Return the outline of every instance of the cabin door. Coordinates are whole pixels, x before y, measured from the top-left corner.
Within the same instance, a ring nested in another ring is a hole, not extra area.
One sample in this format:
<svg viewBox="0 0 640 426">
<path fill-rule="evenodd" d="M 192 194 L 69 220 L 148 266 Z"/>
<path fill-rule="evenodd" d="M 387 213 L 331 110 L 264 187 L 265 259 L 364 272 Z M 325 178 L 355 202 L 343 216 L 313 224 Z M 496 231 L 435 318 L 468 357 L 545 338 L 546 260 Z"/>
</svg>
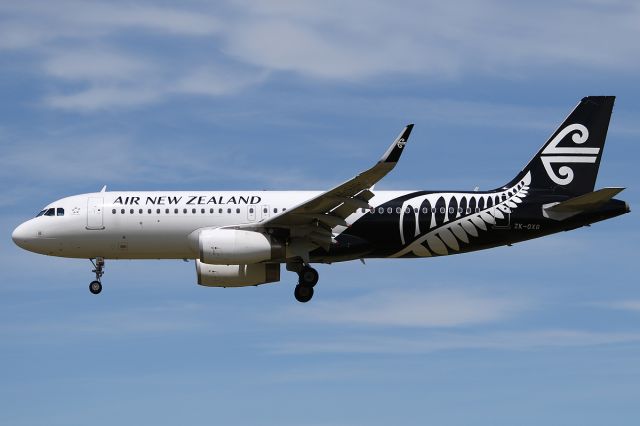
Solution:
<svg viewBox="0 0 640 426">
<path fill-rule="evenodd" d="M 104 229 L 103 220 L 103 198 L 93 197 L 88 198 L 87 213 L 87 224 L 86 228 L 92 230 L 99 230 Z"/>
</svg>

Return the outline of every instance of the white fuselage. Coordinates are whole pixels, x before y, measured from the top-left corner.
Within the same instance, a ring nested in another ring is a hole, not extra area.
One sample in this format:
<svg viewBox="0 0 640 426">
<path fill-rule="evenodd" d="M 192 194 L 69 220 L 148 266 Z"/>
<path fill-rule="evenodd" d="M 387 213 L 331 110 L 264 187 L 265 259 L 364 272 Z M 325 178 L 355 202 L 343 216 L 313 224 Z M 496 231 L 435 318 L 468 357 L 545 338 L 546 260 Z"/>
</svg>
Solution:
<svg viewBox="0 0 640 426">
<path fill-rule="evenodd" d="M 56 256 L 78 258 L 136 259 L 193 259 L 198 257 L 197 245 L 192 236 L 204 228 L 211 228 L 258 223 L 295 206 L 321 193 L 316 191 L 160 191 L 144 192 L 104 192 L 76 195 L 53 202 L 43 209 L 44 214 L 29 220 L 17 227 L 12 236 L 18 245 L 33 252 Z M 406 193 L 405 191 L 378 191 L 370 203 L 373 207 Z M 360 210 L 346 219 L 353 221 L 363 215 Z M 341 233 L 344 227 L 335 227 L 334 233 Z M 50 209 L 55 209 L 52 216 Z"/>
</svg>

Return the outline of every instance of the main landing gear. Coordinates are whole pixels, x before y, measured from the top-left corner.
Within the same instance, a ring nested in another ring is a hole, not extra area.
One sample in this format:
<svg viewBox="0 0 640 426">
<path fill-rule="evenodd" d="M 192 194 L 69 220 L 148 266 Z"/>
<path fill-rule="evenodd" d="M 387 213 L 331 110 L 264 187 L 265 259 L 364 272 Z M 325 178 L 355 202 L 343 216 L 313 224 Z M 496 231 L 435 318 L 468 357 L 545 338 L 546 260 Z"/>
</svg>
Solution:
<svg viewBox="0 0 640 426">
<path fill-rule="evenodd" d="M 318 272 L 313 268 L 307 265 L 303 265 L 298 268 L 297 272 L 299 277 L 299 283 L 295 286 L 294 295 L 296 300 L 302 303 L 306 303 L 312 299 L 314 292 L 314 287 L 317 283 L 319 278 Z"/>
<path fill-rule="evenodd" d="M 89 289 L 92 294 L 99 294 L 102 290 L 101 278 L 104 273 L 104 267 L 105 263 L 103 258 L 97 257 L 99 258 L 91 259 L 90 258 L 91 264 L 92 262 L 94 269 L 91 271 L 95 273 L 96 279 L 89 284 Z"/>
</svg>

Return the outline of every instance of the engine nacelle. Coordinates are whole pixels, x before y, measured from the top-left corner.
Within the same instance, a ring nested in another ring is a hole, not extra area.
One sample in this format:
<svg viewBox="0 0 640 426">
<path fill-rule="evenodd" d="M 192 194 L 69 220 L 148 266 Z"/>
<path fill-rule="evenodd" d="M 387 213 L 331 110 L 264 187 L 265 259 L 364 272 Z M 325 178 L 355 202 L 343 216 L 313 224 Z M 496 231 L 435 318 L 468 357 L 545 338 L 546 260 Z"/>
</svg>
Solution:
<svg viewBox="0 0 640 426">
<path fill-rule="evenodd" d="M 277 241 L 271 236 L 259 232 L 231 229 L 213 229 L 200 232 L 199 237 L 199 247 L 200 261 L 207 264 L 227 265 L 232 264 L 253 264 L 271 260 L 277 260 L 285 258 L 285 247 Z"/>
<path fill-rule="evenodd" d="M 203 263 L 196 259 L 196 268 L 198 281 L 198 285 L 214 287 L 234 287 L 251 286 L 273 282 L 278 282 L 280 279 L 280 264 L 275 263 L 265 264 L 216 265 Z"/>
</svg>

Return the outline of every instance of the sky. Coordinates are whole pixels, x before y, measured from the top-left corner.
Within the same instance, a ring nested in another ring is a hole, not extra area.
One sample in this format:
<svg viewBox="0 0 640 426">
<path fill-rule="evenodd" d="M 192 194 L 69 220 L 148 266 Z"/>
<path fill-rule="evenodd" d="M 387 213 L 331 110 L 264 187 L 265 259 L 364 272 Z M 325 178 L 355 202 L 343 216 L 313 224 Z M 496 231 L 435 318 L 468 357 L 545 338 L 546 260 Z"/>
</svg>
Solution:
<svg viewBox="0 0 640 426">
<path fill-rule="evenodd" d="M 640 287 L 637 280 L 640 233 L 638 176 L 640 92 L 640 5 L 631 1 L 350 1 L 0 1 L 0 312 L 0 425 L 217 424 L 248 425 L 469 425 L 635 425 L 640 417 Z M 48 257 L 20 250 L 10 239 L 11 231 L 52 201 L 73 194 L 97 191 L 105 184 L 111 190 L 328 189 L 372 165 L 407 122 L 416 125 L 400 165 L 378 185 L 377 189 L 489 189 L 509 182 L 580 99 L 588 94 L 618 96 L 596 187 L 627 186 L 619 197 L 629 202 L 632 213 L 593 226 L 516 245 L 457 256 L 415 260 L 374 260 L 317 266 L 321 277 L 312 302 L 302 305 L 292 298 L 296 275 L 283 270 L 281 283 L 236 290 L 198 287 L 193 263 L 178 261 L 107 261 L 103 292 L 96 298 L 87 289 L 92 277 L 89 261 Z"/>
</svg>

